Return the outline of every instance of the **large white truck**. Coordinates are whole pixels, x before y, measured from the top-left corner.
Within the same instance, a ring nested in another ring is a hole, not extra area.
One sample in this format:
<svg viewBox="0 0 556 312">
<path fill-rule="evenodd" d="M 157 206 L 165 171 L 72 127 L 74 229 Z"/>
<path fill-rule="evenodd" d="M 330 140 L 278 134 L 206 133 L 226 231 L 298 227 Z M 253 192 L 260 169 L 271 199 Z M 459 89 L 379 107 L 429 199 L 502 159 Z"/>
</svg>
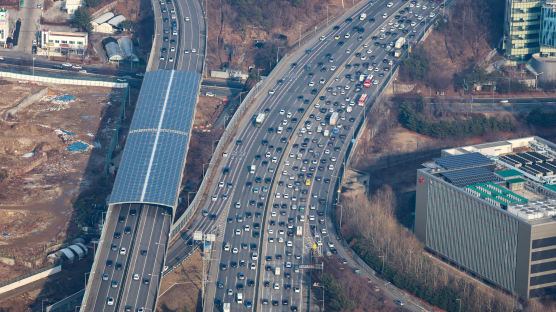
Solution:
<svg viewBox="0 0 556 312">
<path fill-rule="evenodd" d="M 330 130 L 326 129 L 323 131 L 323 136 L 326 137 L 330 136 L 329 135 L 329 131 Z"/>
<path fill-rule="evenodd" d="M 237 293 L 236 297 L 236 301 L 238 304 L 242 304 L 243 302 L 243 297 L 242 293 Z"/>
<path fill-rule="evenodd" d="M 336 125 L 337 121 L 338 121 L 339 115 L 337 112 L 333 112 L 330 117 L 329 124 L 329 125 L 333 126 Z"/>
<path fill-rule="evenodd" d="M 224 303 L 223 306 L 223 312 L 231 312 L 231 304 L 229 303 Z"/>
<path fill-rule="evenodd" d="M 254 165 L 250 165 L 249 170 L 249 171 L 251 174 L 255 174 L 256 168 L 256 166 Z"/>
<path fill-rule="evenodd" d="M 261 126 L 265 118 L 265 114 L 263 113 L 259 113 L 255 118 L 254 125 L 257 127 Z"/>
<path fill-rule="evenodd" d="M 303 227 L 301 226 L 297 226 L 296 231 L 296 235 L 298 236 L 302 236 L 303 232 Z"/>
<path fill-rule="evenodd" d="M 361 22 L 362 21 L 365 20 L 367 16 L 366 13 L 362 13 L 359 18 Z"/>
<path fill-rule="evenodd" d="M 359 82 L 363 82 L 366 78 L 366 75 L 364 74 L 360 74 L 359 78 Z"/>
<path fill-rule="evenodd" d="M 277 266 L 276 268 L 275 266 L 275 270 L 274 272 L 275 276 L 280 276 L 281 272 L 281 270 L 279 266 Z"/>
<path fill-rule="evenodd" d="M 406 42 L 405 37 L 401 37 L 397 39 L 395 43 L 395 49 L 401 49 Z"/>
</svg>

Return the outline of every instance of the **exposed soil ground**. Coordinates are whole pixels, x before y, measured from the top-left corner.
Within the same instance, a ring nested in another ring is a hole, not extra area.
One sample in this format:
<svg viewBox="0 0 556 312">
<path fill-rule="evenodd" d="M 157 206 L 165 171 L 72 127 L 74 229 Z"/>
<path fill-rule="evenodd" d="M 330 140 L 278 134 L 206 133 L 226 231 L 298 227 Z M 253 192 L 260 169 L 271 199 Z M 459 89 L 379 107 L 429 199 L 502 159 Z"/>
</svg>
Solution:
<svg viewBox="0 0 556 312">
<path fill-rule="evenodd" d="M 200 273 L 202 269 L 201 253 L 198 249 L 190 258 L 179 267 L 174 270 L 162 280 L 160 288 L 160 295 L 157 304 L 156 311 L 162 312 L 177 311 L 198 311 L 197 306 L 199 302 L 201 290 L 201 283 L 202 277 Z"/>
<path fill-rule="evenodd" d="M 31 267 L 41 266 L 45 257 L 44 250 L 45 246 L 61 242 L 67 237 L 73 214 L 72 200 L 81 192 L 89 187 L 98 172 L 102 170 L 108 145 L 112 137 L 119 105 L 121 101 L 121 92 L 107 88 L 54 85 L 31 85 L 12 81 L 0 85 L 0 92 L 5 95 L 0 99 L 0 168 L 8 171 L 8 178 L 0 182 L 0 254 L 16 257 L 16 261 L 34 261 Z M 8 110 L 15 107 L 24 98 L 45 88 L 49 88 L 47 94 L 34 103 L 20 110 L 17 114 L 6 116 Z M 6 281 L 22 273 L 13 267 L 1 264 L 0 269 L 0 281 Z M 75 142 L 84 142 L 90 146 L 85 150 L 80 152 L 69 152 L 66 147 Z M 69 94 L 75 96 L 76 100 L 66 103 L 57 101 L 53 98 Z M 99 129 L 103 116 L 109 120 Z M 94 176 L 84 176 L 86 171 Z"/>
<path fill-rule="evenodd" d="M 207 56 L 206 62 L 208 70 L 220 70 L 223 65 L 228 64 L 230 68 L 239 69 L 246 73 L 249 67 L 254 64 L 254 44 L 271 40 L 280 34 L 288 37 L 288 42 L 296 47 L 296 40 L 314 31 L 314 26 L 319 25 L 319 30 L 322 25 L 326 26 L 327 6 L 328 2 L 328 15 L 331 20 L 362 0 L 342 0 L 314 1 L 313 9 L 296 11 L 292 8 L 291 16 L 287 17 L 292 22 L 287 26 L 274 28 L 271 33 L 267 32 L 260 27 L 250 25 L 242 32 L 231 25 L 227 14 L 233 14 L 233 12 L 223 12 L 222 0 L 208 0 L 208 21 Z M 280 50 L 282 55 L 288 51 Z M 341 7 L 344 2 L 344 8 Z"/>
</svg>

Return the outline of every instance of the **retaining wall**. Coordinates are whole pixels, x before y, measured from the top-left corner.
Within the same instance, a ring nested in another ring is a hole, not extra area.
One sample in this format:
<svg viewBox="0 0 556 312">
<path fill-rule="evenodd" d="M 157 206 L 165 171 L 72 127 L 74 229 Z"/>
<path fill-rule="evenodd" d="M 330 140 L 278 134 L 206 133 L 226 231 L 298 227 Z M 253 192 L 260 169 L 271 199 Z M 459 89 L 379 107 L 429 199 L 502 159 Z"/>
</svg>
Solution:
<svg viewBox="0 0 556 312">
<path fill-rule="evenodd" d="M 8 282 L 4 284 L 0 288 L 0 294 L 2 294 L 26 285 L 57 273 L 61 271 L 61 265 L 57 265 L 55 266 L 50 266 L 42 269 L 31 275 L 25 275 L 13 281 Z"/>
</svg>

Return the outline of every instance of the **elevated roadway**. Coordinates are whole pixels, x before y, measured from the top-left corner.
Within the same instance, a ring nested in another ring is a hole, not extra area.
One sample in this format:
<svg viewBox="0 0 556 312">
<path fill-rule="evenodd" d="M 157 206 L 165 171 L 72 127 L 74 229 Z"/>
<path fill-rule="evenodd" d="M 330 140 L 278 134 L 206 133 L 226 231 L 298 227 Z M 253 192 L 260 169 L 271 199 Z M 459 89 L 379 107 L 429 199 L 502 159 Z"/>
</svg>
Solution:
<svg viewBox="0 0 556 312">
<path fill-rule="evenodd" d="M 170 228 L 178 202 L 178 197 L 198 95 L 205 54 L 205 22 L 200 3 L 196 1 L 175 0 L 174 2 L 159 0 L 153 3 L 157 33 L 151 50 L 150 71 L 145 74 L 131 126 L 111 197 L 107 217 L 81 307 L 81 311 L 154 311 L 166 254 Z"/>
</svg>

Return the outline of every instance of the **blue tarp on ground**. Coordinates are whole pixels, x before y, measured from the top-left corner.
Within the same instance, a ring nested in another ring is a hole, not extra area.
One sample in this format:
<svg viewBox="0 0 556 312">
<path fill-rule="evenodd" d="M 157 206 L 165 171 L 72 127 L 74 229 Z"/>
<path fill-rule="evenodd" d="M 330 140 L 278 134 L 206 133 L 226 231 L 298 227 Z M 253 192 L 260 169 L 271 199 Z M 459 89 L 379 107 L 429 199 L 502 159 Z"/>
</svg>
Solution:
<svg viewBox="0 0 556 312">
<path fill-rule="evenodd" d="M 89 145 L 85 143 L 81 142 L 75 142 L 67 147 L 67 150 L 72 152 L 76 152 L 83 151 L 88 148 Z"/>
<path fill-rule="evenodd" d="M 72 136 L 76 134 L 76 133 L 71 132 L 61 129 L 59 130 L 61 131 L 67 135 Z"/>
<path fill-rule="evenodd" d="M 69 95 L 65 95 L 57 97 L 54 98 L 53 101 L 57 101 L 68 102 L 75 101 L 76 99 L 76 97 L 68 94 Z"/>
</svg>

